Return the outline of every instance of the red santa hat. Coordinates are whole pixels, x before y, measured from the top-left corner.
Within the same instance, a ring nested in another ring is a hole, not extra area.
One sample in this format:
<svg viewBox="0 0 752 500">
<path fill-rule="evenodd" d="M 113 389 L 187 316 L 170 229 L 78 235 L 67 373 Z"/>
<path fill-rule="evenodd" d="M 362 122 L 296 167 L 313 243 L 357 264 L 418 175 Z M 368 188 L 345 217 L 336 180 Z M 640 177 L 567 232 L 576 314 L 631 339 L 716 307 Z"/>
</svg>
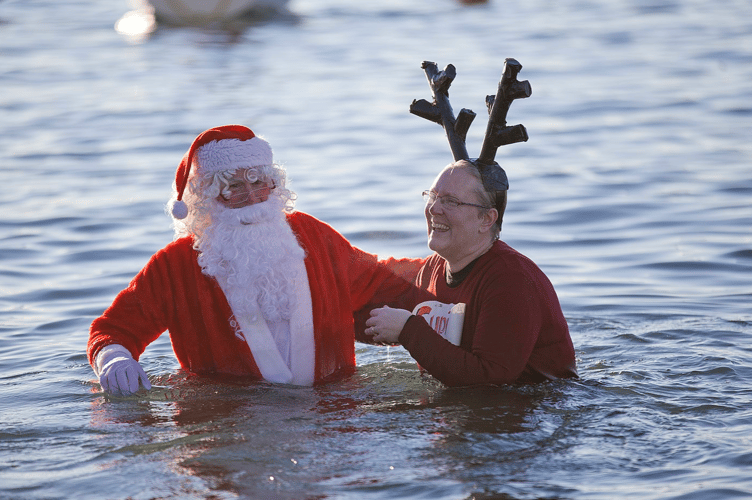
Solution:
<svg viewBox="0 0 752 500">
<path fill-rule="evenodd" d="M 243 125 L 226 125 L 209 129 L 200 134 L 193 142 L 187 153 L 183 157 L 177 169 L 175 182 L 177 191 L 177 199 L 174 203 L 171 210 L 174 217 L 180 220 L 188 216 L 188 207 L 182 199 L 193 165 L 199 173 L 213 172 L 268 165 L 273 164 L 273 152 L 268 142 L 261 138 L 256 136 L 253 131 Z"/>
</svg>

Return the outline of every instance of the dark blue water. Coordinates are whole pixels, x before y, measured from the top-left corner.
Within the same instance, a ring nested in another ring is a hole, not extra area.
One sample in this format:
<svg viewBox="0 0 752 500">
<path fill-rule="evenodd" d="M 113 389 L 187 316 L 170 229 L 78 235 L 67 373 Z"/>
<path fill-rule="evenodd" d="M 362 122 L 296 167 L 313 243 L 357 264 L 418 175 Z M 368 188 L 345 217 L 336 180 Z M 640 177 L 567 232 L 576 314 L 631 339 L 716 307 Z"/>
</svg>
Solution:
<svg viewBox="0 0 752 500">
<path fill-rule="evenodd" d="M 229 31 L 161 26 L 145 39 L 119 34 L 113 26 L 131 7 L 123 1 L 0 2 L 0 173 L 4 187 L 0 199 L 0 498 L 50 498 L 613 499 L 732 499 L 752 497 L 752 17 L 748 1 L 515 1 L 466 6 L 453 0 L 364 3 L 335 0 L 292 0 L 287 13 Z M 141 360 L 155 388 L 148 396 L 104 399 L 84 355 L 89 324 L 172 233 L 164 208 L 179 158 L 199 131 L 226 123 L 245 123 L 270 141 L 299 195 L 298 208 L 332 224 L 362 249 L 383 255 L 427 255 L 420 193 L 451 158 L 441 127 L 407 113 L 412 100 L 432 97 L 420 65 L 424 59 L 458 67 L 450 94 L 453 106 L 478 112 L 467 141 L 471 156 L 480 151 L 486 94 L 495 93 L 505 57 L 517 58 L 533 88 L 532 98 L 513 104 L 508 121 L 525 124 L 531 140 L 502 148 L 496 157 L 509 173 L 511 188 L 503 239 L 539 263 L 557 288 L 577 351 L 581 380 L 532 386 L 451 390 L 420 374 L 404 349 L 358 346 L 358 373 L 341 382 L 313 389 L 258 384 L 246 386 L 188 377 L 179 370 L 166 337 L 149 347 Z"/>
</svg>

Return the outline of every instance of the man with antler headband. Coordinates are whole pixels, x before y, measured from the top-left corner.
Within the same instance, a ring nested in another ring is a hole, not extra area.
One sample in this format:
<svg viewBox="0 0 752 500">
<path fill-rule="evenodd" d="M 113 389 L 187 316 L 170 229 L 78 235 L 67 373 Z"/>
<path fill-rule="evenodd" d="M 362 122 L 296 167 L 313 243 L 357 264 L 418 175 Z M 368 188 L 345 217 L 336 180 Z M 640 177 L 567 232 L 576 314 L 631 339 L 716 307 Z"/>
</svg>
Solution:
<svg viewBox="0 0 752 500">
<path fill-rule="evenodd" d="M 274 163 L 271 146 L 244 126 L 231 125 L 209 129 L 196 138 L 177 169 L 172 208 L 176 239 L 156 253 L 100 318 L 92 322 L 88 346 L 88 358 L 105 392 L 131 394 L 142 386 L 148 390 L 151 383 L 137 360 L 151 342 L 168 329 L 176 357 L 184 369 L 195 374 L 222 374 L 296 385 L 309 385 L 347 375 L 355 368 L 353 313 L 370 302 L 388 301 L 413 288 L 412 280 L 419 266 L 410 261 L 381 260 L 356 248 L 330 226 L 294 208 L 295 194 L 286 187 L 286 170 Z M 392 271 L 399 268 L 410 279 L 404 279 Z"/>
<path fill-rule="evenodd" d="M 440 173 L 429 190 L 423 192 L 428 233 L 428 247 L 436 253 L 429 257 L 416 278 L 416 286 L 432 295 L 432 299 L 417 304 L 412 311 L 386 307 L 373 310 L 365 325 L 374 342 L 401 343 L 422 368 L 446 385 L 454 386 L 527 382 L 532 383 L 561 378 L 577 377 L 575 355 L 567 324 L 552 284 L 536 264 L 499 239 L 507 198 L 508 180 L 505 172 L 494 160 L 496 149 L 503 144 L 527 140 L 527 134 L 522 124 L 507 128 L 505 118 L 512 100 L 531 95 L 529 83 L 515 80 L 522 65 L 508 58 L 497 96 L 488 98 L 490 118 L 483 149 L 478 159 L 469 159 L 464 144 L 465 134 L 474 114 L 464 109 L 455 120 L 448 102 L 448 87 L 454 77 L 452 65 L 440 73 L 434 63 L 423 63 L 434 97 L 434 102 L 416 101 L 410 109 L 413 113 L 441 124 L 445 128 L 455 160 Z"/>
</svg>

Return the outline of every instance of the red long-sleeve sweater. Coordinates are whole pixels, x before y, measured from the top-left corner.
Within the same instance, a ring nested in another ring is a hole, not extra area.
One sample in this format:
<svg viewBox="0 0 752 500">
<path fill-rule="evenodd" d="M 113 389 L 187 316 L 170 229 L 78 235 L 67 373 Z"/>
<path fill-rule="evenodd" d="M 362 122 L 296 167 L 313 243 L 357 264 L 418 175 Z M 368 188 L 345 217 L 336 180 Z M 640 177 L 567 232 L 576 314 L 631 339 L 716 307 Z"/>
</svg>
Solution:
<svg viewBox="0 0 752 500">
<path fill-rule="evenodd" d="M 491 249 L 477 260 L 469 275 L 454 289 L 446 284 L 445 273 L 446 260 L 435 254 L 430 257 L 421 270 L 416 280 L 417 285 L 436 297 L 438 301 L 449 304 L 466 303 L 461 345 L 455 346 L 436 333 L 421 316 L 414 316 L 409 319 L 400 334 L 399 341 L 419 364 L 437 379 L 449 386 L 535 382 L 559 378 L 577 377 L 575 354 L 568 327 L 552 284 L 540 269 L 531 260 L 499 240 Z"/>
</svg>

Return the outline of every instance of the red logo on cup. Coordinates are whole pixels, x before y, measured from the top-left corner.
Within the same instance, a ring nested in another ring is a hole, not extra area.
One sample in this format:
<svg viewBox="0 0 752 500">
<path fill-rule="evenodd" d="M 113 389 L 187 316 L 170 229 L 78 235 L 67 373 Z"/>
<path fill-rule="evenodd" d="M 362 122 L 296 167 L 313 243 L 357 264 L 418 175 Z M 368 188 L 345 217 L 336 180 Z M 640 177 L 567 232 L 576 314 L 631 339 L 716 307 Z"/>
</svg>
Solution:
<svg viewBox="0 0 752 500">
<path fill-rule="evenodd" d="M 422 316 L 428 314 L 432 311 L 432 308 L 429 306 L 423 306 L 418 309 L 417 314 L 418 316 Z"/>
</svg>

